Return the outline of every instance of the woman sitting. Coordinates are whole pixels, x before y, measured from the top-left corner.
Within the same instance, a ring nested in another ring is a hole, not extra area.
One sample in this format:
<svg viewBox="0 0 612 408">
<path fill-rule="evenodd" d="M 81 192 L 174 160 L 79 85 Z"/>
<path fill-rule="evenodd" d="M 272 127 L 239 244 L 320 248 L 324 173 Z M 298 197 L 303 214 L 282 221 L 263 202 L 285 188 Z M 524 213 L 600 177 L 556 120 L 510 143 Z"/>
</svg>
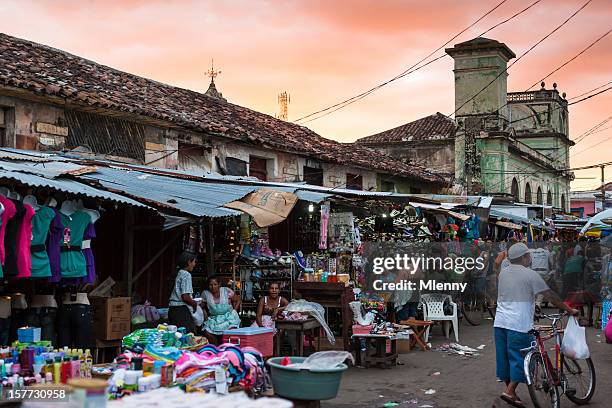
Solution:
<svg viewBox="0 0 612 408">
<path fill-rule="evenodd" d="M 236 310 L 239 308 L 240 302 L 239 298 L 235 296 L 233 291 L 226 287 L 221 287 L 218 280 L 215 276 L 210 276 L 207 281 L 207 285 L 208 290 L 205 290 L 203 299 L 208 317 L 204 324 L 204 334 L 210 343 L 218 345 L 221 341 L 221 336 L 224 331 L 240 327 L 240 318 Z"/>
<path fill-rule="evenodd" d="M 277 282 L 271 282 L 268 291 L 268 296 L 260 297 L 257 310 L 256 320 L 252 325 L 252 327 L 263 327 L 275 329 L 275 322 L 277 314 L 283 310 L 288 305 L 288 301 L 280 295 L 280 284 Z"/>
</svg>

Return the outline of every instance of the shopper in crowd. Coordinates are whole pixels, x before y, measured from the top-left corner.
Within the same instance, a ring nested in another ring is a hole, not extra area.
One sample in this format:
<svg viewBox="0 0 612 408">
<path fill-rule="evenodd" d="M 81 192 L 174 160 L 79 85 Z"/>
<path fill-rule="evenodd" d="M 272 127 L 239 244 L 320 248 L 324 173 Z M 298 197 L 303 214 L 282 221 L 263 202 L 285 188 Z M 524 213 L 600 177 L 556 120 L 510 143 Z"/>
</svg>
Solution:
<svg viewBox="0 0 612 408">
<path fill-rule="evenodd" d="M 573 292 L 580 291 L 583 287 L 583 277 L 585 262 L 584 252 L 579 248 L 575 254 L 567 259 L 565 263 L 562 276 L 563 286 L 563 297 L 566 298 Z"/>
<path fill-rule="evenodd" d="M 207 318 L 204 324 L 204 334 L 212 344 L 220 344 L 223 332 L 227 330 L 239 327 L 241 322 L 237 311 L 240 305 L 239 297 L 229 288 L 221 286 L 218 278 L 213 275 L 208 278 L 206 286 L 209 289 L 204 291 L 203 301 L 205 302 L 205 311 Z"/>
<path fill-rule="evenodd" d="M 283 310 L 288 305 L 289 301 L 280 295 L 280 284 L 277 282 L 271 282 L 268 289 L 268 295 L 260 298 L 258 305 L 256 319 L 252 326 L 255 327 L 263 327 L 275 329 L 275 322 L 277 314 Z"/>
<path fill-rule="evenodd" d="M 170 324 L 186 328 L 188 332 L 195 333 L 196 329 L 192 315 L 197 310 L 197 304 L 192 297 L 193 292 L 192 279 L 191 273 L 196 265 L 196 255 L 190 252 L 183 252 L 178 259 L 176 272 L 173 274 L 172 285 L 172 289 L 169 300 L 169 304 L 168 319 Z"/>
<path fill-rule="evenodd" d="M 524 364 L 521 349 L 529 347 L 533 338 L 527 333 L 533 326 L 536 295 L 542 294 L 546 300 L 558 308 L 566 311 L 572 315 L 578 314 L 577 310 L 571 308 L 562 302 L 557 294 L 551 291 L 540 275 L 529 267 L 531 263 L 531 255 L 528 247 L 523 243 L 516 243 L 509 248 L 508 252 L 509 266 L 502 269 L 499 278 L 497 308 L 494 324 L 494 333 L 496 352 L 497 377 L 506 383 L 506 388 L 500 397 L 514 407 L 525 407 L 524 403 L 520 400 L 516 393 L 517 386 L 522 382 L 526 382 L 524 371 Z"/>
</svg>

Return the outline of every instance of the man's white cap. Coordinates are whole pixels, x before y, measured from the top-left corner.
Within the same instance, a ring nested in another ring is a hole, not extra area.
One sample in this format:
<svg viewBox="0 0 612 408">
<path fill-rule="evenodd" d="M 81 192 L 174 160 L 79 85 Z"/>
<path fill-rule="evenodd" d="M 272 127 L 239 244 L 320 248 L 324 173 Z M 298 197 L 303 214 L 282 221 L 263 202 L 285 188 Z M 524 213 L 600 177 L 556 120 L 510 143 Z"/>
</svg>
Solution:
<svg viewBox="0 0 612 408">
<path fill-rule="evenodd" d="M 528 253 L 529 253 L 529 249 L 526 244 L 525 244 L 521 242 L 514 244 L 509 248 L 508 253 L 508 258 L 512 260 L 517 259 L 523 256 Z"/>
</svg>

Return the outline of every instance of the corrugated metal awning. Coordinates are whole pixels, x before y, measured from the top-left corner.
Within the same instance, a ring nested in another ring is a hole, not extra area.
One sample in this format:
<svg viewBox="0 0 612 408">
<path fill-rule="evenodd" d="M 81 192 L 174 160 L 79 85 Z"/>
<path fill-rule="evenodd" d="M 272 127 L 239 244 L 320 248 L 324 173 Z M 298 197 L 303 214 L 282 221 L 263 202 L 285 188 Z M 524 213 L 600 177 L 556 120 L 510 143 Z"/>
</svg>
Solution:
<svg viewBox="0 0 612 408">
<path fill-rule="evenodd" d="M 234 201 L 239 200 L 260 187 L 230 183 L 204 182 L 174 178 L 161 175 L 130 170 L 100 167 L 96 172 L 78 176 L 79 179 L 95 182 L 112 191 L 151 203 L 151 205 L 169 208 L 198 217 L 219 217 L 239 215 L 242 212 L 221 207 L 225 204 Z"/>
<path fill-rule="evenodd" d="M 34 187 L 45 187 L 68 193 L 111 201 L 144 208 L 152 208 L 139 202 L 124 196 L 95 188 L 73 180 L 65 179 L 51 179 L 32 174 L 25 173 L 0 169 L 0 179 L 5 179 L 14 180 L 26 185 Z"/>
</svg>

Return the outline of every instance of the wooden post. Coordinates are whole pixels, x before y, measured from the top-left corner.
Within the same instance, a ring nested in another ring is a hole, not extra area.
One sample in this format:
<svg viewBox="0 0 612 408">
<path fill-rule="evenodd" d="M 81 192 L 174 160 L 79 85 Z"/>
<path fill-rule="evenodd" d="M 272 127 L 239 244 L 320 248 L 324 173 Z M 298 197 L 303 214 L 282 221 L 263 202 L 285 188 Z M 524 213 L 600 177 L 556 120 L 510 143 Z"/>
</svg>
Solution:
<svg viewBox="0 0 612 408">
<path fill-rule="evenodd" d="M 206 229 L 207 233 L 206 236 L 206 246 L 205 269 L 208 276 L 209 276 L 215 273 L 214 266 L 214 233 L 213 228 L 214 230 L 214 224 L 212 219 L 207 219 Z"/>
<path fill-rule="evenodd" d="M 123 278 L 127 286 L 127 296 L 132 297 L 133 262 L 134 258 L 134 232 L 133 228 L 134 224 L 134 215 L 132 207 L 126 207 L 125 211 L 124 234 L 124 263 Z"/>
</svg>

